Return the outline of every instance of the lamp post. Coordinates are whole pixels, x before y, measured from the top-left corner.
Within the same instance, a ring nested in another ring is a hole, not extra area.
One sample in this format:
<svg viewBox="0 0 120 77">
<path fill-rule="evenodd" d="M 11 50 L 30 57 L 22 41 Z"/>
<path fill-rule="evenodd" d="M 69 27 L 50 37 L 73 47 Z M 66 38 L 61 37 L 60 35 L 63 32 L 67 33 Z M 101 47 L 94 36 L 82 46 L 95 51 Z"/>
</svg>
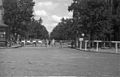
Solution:
<svg viewBox="0 0 120 77">
<path fill-rule="evenodd" d="M 81 35 L 81 38 L 79 38 L 80 44 L 80 51 L 82 48 L 82 42 L 84 39 L 85 34 L 83 32 Z"/>
<path fill-rule="evenodd" d="M 84 39 L 85 34 L 83 33 L 81 35 Z"/>
<path fill-rule="evenodd" d="M 78 30 L 76 30 L 76 34 L 75 41 L 75 46 L 77 49 L 78 45 Z"/>
</svg>

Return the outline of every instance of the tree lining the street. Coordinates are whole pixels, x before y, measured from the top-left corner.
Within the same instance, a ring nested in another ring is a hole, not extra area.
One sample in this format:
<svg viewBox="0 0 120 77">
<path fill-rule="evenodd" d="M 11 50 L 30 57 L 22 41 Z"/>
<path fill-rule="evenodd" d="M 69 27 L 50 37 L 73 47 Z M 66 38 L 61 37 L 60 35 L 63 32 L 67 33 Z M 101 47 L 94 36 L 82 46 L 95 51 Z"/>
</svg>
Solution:
<svg viewBox="0 0 120 77">
<path fill-rule="evenodd" d="M 41 23 L 36 20 L 33 21 L 33 16 L 34 18 L 33 12 L 33 8 L 35 4 L 36 3 L 32 0 L 4 0 L 3 4 L 4 10 L 4 14 L 3 18 L 5 25 L 6 23 L 9 27 L 9 31 L 10 37 L 11 39 L 12 37 L 16 39 L 14 40 L 17 40 L 18 35 L 22 37 L 20 38 L 28 39 L 29 37 L 28 33 L 29 35 L 29 33 L 34 34 L 34 38 L 41 38 L 39 37 L 43 38 L 47 38 L 48 37 L 48 33 L 46 29 L 42 23 Z M 33 31 L 28 27 L 32 27 L 29 25 L 32 25 L 34 27 L 33 30 L 34 32 L 35 33 L 30 32 Z M 36 29 L 40 29 L 39 30 L 35 30 L 34 28 L 36 27 Z M 44 33 L 46 34 L 42 34 L 42 32 Z M 31 24 L 32 22 L 34 24 Z M 36 33 L 36 37 L 35 35 Z M 41 33 L 38 33 L 39 32 Z"/>
<path fill-rule="evenodd" d="M 112 27 L 111 18 L 110 9 L 106 2 L 102 1 L 98 1 L 92 0 L 85 2 L 83 1 L 82 3 L 77 0 L 73 2 L 69 8 L 69 11 L 73 11 L 73 19 L 76 19 L 74 20 L 76 24 L 77 23 L 75 26 L 80 24 L 82 25 L 81 27 L 82 31 L 81 30 L 78 31 L 81 31 L 83 33 L 85 33 L 87 38 L 90 40 L 102 40 L 106 39 L 104 40 L 108 39 L 108 36 L 110 36 L 112 32 Z M 78 6 L 80 7 L 76 7 L 76 5 Z M 84 4 L 86 5 L 81 5 Z"/>
<path fill-rule="evenodd" d="M 120 2 L 118 2 L 114 1 L 113 6 L 107 2 L 103 0 L 73 0 L 73 3 L 68 7 L 68 11 L 72 11 L 73 12 L 73 16 L 71 24 L 70 25 L 68 21 L 67 23 L 69 24 L 65 25 L 67 24 L 62 24 L 62 28 L 63 26 L 64 28 L 63 27 L 62 29 L 60 24 L 59 24 L 54 28 L 52 32 L 52 36 L 54 36 L 54 38 L 61 37 L 63 38 L 61 39 L 66 39 L 66 35 L 68 39 L 69 38 L 76 39 L 76 37 L 80 37 L 82 33 L 84 33 L 86 38 L 86 39 L 91 40 L 102 40 L 106 41 L 115 40 L 120 40 L 119 38 L 120 30 L 119 25 L 120 25 L 119 21 L 120 21 L 119 15 L 120 11 Z M 66 30 L 65 27 L 68 28 L 68 30 L 72 30 L 70 32 Z M 71 36 L 67 36 L 68 33 Z M 59 22 L 62 23 L 64 22 Z M 72 27 L 69 27 L 70 26 Z M 74 34 L 71 34 L 72 33 Z M 64 36 L 61 36 L 62 35 Z M 72 38 L 73 37 L 75 38 Z"/>
<path fill-rule="evenodd" d="M 50 35 L 52 39 L 53 38 L 57 40 L 64 40 L 71 39 L 75 36 L 74 35 L 72 31 L 73 28 L 72 23 L 73 25 L 72 21 L 74 20 L 70 19 L 66 19 L 62 18 L 61 21 L 62 22 L 59 22 L 55 28 L 53 30 Z"/>
<path fill-rule="evenodd" d="M 48 39 L 49 38 L 49 34 L 47 30 L 43 24 L 42 26 L 42 19 L 40 18 L 39 20 L 35 20 L 34 17 L 31 21 L 31 22 L 28 27 L 29 31 L 28 29 L 28 35 L 27 33 L 28 37 L 28 38 L 33 39 Z"/>
</svg>

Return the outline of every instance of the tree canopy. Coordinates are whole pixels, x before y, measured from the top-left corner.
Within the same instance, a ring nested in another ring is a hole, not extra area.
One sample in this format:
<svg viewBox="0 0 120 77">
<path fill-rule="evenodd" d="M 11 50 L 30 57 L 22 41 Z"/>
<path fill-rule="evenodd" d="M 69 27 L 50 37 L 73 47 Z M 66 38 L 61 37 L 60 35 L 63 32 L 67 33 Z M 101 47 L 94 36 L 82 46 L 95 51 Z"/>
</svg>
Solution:
<svg viewBox="0 0 120 77">
<path fill-rule="evenodd" d="M 72 25 L 72 19 L 64 19 L 64 17 L 61 21 L 61 23 L 60 21 L 56 27 L 55 27 L 51 33 L 51 38 L 57 39 L 58 40 L 62 40 L 67 39 L 65 40 L 70 39 L 73 37 L 74 37 L 73 32 L 71 31 L 73 26 Z M 71 36 L 72 36 L 72 37 L 71 38 Z"/>
<path fill-rule="evenodd" d="M 72 22 L 71 23 L 67 22 L 65 23 L 67 24 L 62 24 L 65 22 L 63 21 L 62 21 L 54 28 L 52 33 L 51 34 L 52 36 L 57 37 L 63 37 L 61 38 L 66 39 L 66 35 L 68 40 L 68 38 L 75 39 L 77 37 L 81 37 L 81 34 L 84 33 L 86 38 L 86 39 L 91 40 L 119 40 L 118 34 L 119 35 L 120 34 L 119 21 L 120 21 L 119 16 L 120 10 L 119 12 L 120 8 L 119 9 L 120 5 L 120 2 L 113 1 L 112 5 L 108 2 L 104 0 L 73 0 L 73 3 L 68 7 L 68 11 L 72 11 L 73 13 L 73 18 L 71 19 L 66 19 L 68 20 L 72 20 Z M 118 39 L 115 38 L 117 38 L 118 36 Z M 113 5 L 115 6 L 112 6 Z M 69 35 L 71 36 L 68 36 Z M 75 38 L 72 38 L 73 37 Z"/>
<path fill-rule="evenodd" d="M 28 27 L 28 35 L 27 33 L 28 37 L 28 38 L 35 39 L 48 39 L 49 38 L 49 34 L 44 25 L 42 25 L 42 19 L 41 18 L 38 20 L 32 19 L 31 22 Z"/>
<path fill-rule="evenodd" d="M 3 4 L 4 10 L 4 17 L 3 15 L 4 23 L 8 25 L 9 25 L 10 39 L 12 35 L 14 37 L 15 37 L 16 40 L 18 35 L 19 35 L 23 38 L 27 38 L 28 40 L 29 36 L 33 36 L 34 34 L 34 38 L 47 38 L 48 37 L 48 33 L 46 29 L 42 24 L 42 20 L 40 19 L 39 21 L 35 20 L 33 20 L 34 15 L 33 14 L 33 9 L 35 2 L 32 0 L 4 0 Z M 31 34 L 31 35 L 28 34 L 32 33 Z M 43 31 L 43 35 L 42 33 Z M 45 32 L 45 36 L 44 34 Z M 35 36 L 36 34 L 36 37 Z"/>
<path fill-rule="evenodd" d="M 80 25 L 82 25 L 81 28 L 83 30 L 78 30 L 86 34 L 86 37 L 88 37 L 90 41 L 91 40 L 101 40 L 108 39 L 108 35 L 110 38 L 111 32 L 112 34 L 112 29 L 111 16 L 110 9 L 108 5 L 105 1 L 99 1 L 91 0 L 86 2 L 82 1 L 84 2 L 82 3 L 86 5 L 82 5 L 81 3 L 83 2 L 80 2 L 78 1 L 73 3 L 69 8 L 70 11 L 73 11 L 73 19 L 75 19 L 75 23 L 77 23 L 76 25 L 82 24 Z M 80 7 L 76 7 L 76 5 L 78 6 Z"/>
</svg>

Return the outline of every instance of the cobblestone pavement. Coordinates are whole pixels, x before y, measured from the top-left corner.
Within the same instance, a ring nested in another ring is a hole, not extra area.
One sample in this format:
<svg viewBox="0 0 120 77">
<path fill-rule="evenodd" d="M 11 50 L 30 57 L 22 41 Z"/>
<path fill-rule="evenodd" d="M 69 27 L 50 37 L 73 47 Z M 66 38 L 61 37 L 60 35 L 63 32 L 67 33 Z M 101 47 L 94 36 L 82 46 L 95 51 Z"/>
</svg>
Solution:
<svg viewBox="0 0 120 77">
<path fill-rule="evenodd" d="M 89 77 L 120 77 L 120 55 L 118 54 L 101 53 L 89 52 L 85 52 L 77 50 L 66 48 L 59 48 L 51 47 L 47 48 L 43 47 L 23 47 L 23 48 L 5 49 L 0 49 L 0 77 L 24 77 L 47 76 L 70 76 Z"/>
</svg>

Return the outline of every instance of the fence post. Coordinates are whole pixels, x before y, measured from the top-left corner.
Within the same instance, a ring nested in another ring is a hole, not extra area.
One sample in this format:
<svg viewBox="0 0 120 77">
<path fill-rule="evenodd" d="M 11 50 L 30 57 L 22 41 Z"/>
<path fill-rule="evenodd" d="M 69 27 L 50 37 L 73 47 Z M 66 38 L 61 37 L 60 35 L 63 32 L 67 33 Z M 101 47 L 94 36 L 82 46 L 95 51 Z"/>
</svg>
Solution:
<svg viewBox="0 0 120 77">
<path fill-rule="evenodd" d="M 118 53 L 118 43 L 116 42 L 115 41 L 116 45 L 116 53 Z"/>
<path fill-rule="evenodd" d="M 96 52 L 97 51 L 99 50 L 99 42 L 96 42 L 97 44 Z"/>
<path fill-rule="evenodd" d="M 87 43 L 88 41 L 86 39 L 85 44 L 85 50 L 87 50 Z"/>
<path fill-rule="evenodd" d="M 82 48 L 82 41 L 80 41 L 80 51 Z"/>
</svg>

